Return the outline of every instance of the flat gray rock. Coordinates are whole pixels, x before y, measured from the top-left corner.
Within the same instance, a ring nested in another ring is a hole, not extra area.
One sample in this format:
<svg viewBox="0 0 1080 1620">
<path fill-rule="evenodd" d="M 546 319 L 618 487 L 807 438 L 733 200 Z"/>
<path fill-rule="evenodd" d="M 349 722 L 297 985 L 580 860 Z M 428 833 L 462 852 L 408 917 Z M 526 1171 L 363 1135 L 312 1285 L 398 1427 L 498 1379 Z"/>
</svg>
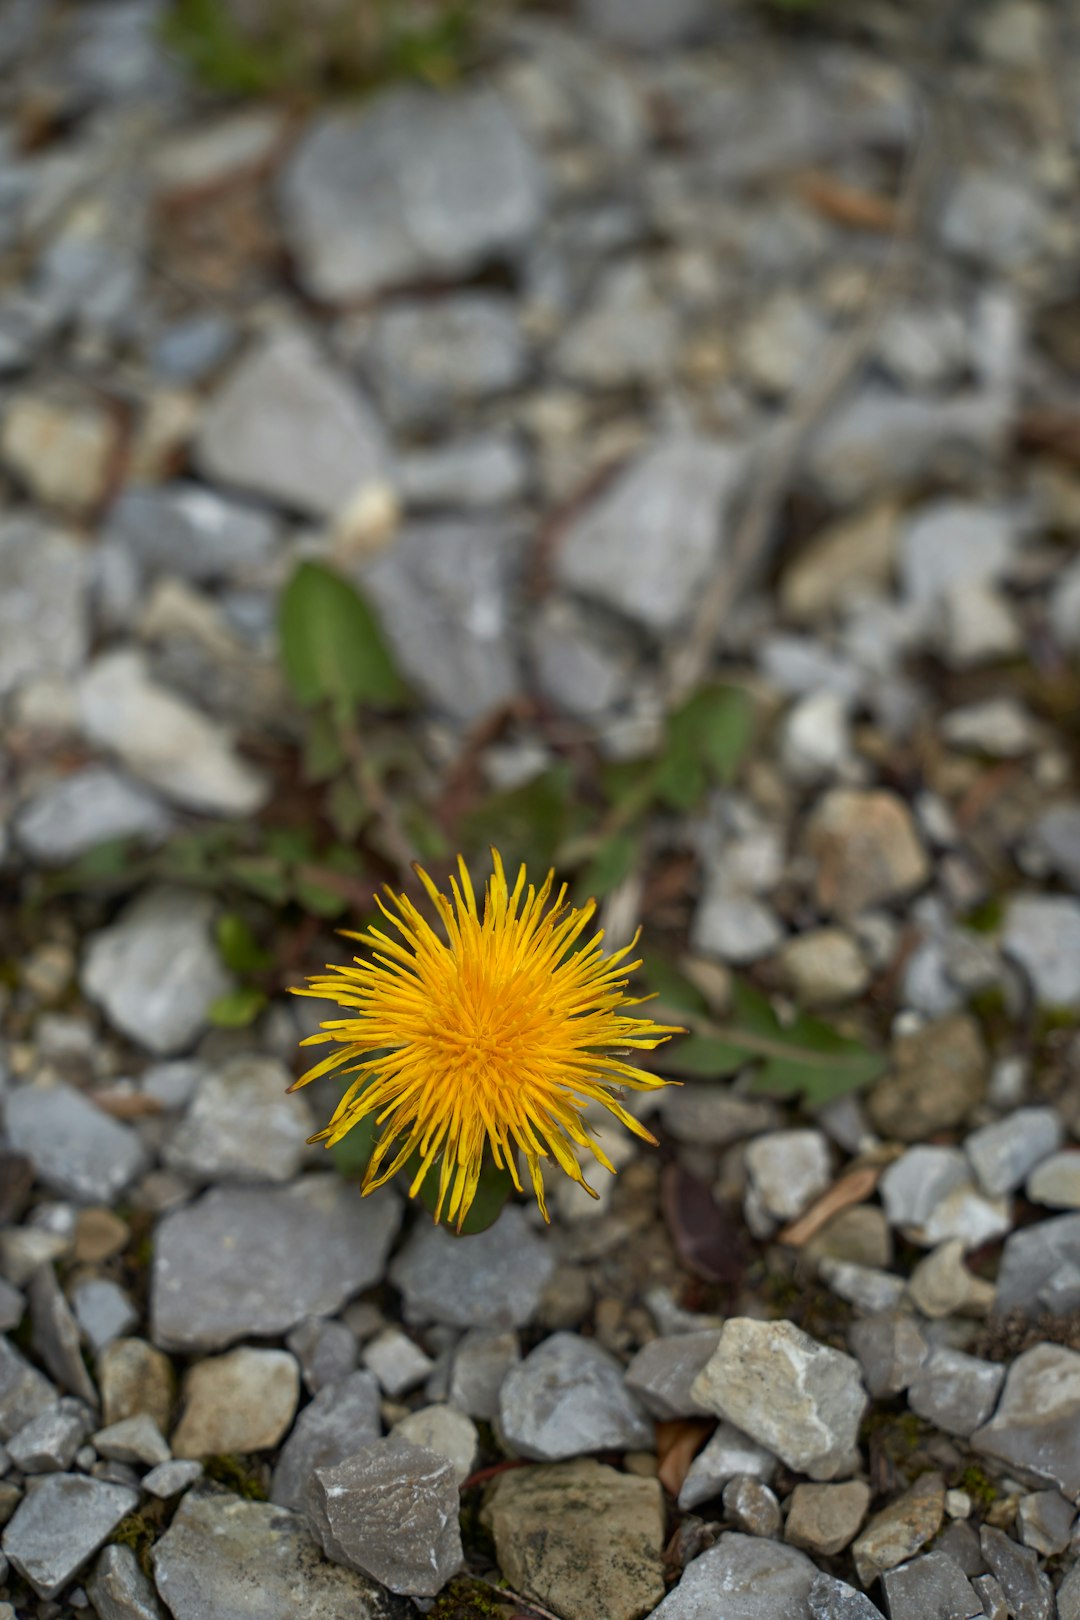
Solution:
<svg viewBox="0 0 1080 1620">
<path fill-rule="evenodd" d="M 244 357 L 227 378 L 203 417 L 194 450 L 197 467 L 209 479 L 278 503 L 310 517 L 327 518 L 336 514 L 366 487 L 385 484 L 389 476 L 390 452 L 377 416 L 360 390 L 329 363 L 303 335 L 289 331 L 270 335 Z"/>
<path fill-rule="evenodd" d="M 360 112 L 330 112 L 315 120 L 282 171 L 278 194 L 284 230 L 306 290 L 320 300 L 343 303 L 363 299 L 385 288 L 428 279 L 461 279 L 489 261 L 520 249 L 541 223 L 544 179 L 537 158 L 498 96 L 487 89 L 438 93 L 398 88 L 379 95 Z"/>
<path fill-rule="evenodd" d="M 315 1469 L 333 1467 L 369 1441 L 378 1439 L 381 1433 L 380 1408 L 381 1393 L 375 1377 L 365 1369 L 351 1373 L 338 1383 L 325 1386 L 300 1413 L 278 1457 L 271 1484 L 271 1500 L 300 1513 L 305 1509 L 309 1482 Z"/>
<path fill-rule="evenodd" d="M 1034 1548 L 1022 1547 L 998 1529 L 983 1524 L 980 1531 L 980 1544 L 983 1556 L 1001 1586 L 1010 1613 L 1020 1620 L 1053 1620 L 1057 1612 L 1053 1588 L 1047 1574 L 1040 1569 L 1038 1556 Z"/>
<path fill-rule="evenodd" d="M 176 576 L 201 586 L 240 579 L 271 562 L 279 547 L 281 527 L 276 517 L 262 508 L 224 496 L 192 481 L 161 487 L 136 487 L 125 490 L 110 510 L 105 521 L 104 540 L 120 545 L 149 573 Z"/>
<path fill-rule="evenodd" d="M 36 1177 L 55 1194 L 86 1204 L 112 1204 L 146 1168 L 146 1155 L 134 1130 L 95 1107 L 84 1094 L 63 1083 L 46 1089 L 26 1084 L 9 1093 L 6 1100 L 6 1125 L 10 1147 L 33 1162 Z"/>
<path fill-rule="evenodd" d="M 1022 967 L 1030 982 L 1037 1000 L 1047 1006 L 1080 1010 L 1080 900 L 1056 895 L 1021 894 L 1013 897 L 1007 902 L 1001 948 Z"/>
<path fill-rule="evenodd" d="M 103 1544 L 123 1518 L 138 1505 L 138 1491 L 75 1474 L 48 1474 L 23 1500 L 4 1531 L 1 1546 L 12 1566 L 27 1580 L 38 1596 L 47 1599 L 57 1596 Z"/>
<path fill-rule="evenodd" d="M 286 1346 L 298 1360 L 305 1386 L 313 1396 L 327 1384 L 335 1384 L 348 1377 L 355 1369 L 358 1355 L 357 1341 L 348 1326 L 342 1321 L 313 1316 L 304 1319 L 286 1338 Z"/>
<path fill-rule="evenodd" d="M 611 1354 L 593 1341 L 562 1331 L 545 1340 L 506 1376 L 500 1394 L 499 1425 L 501 1434 L 515 1454 L 541 1461 L 555 1461 L 601 1450 L 647 1449 L 653 1445 L 653 1424 L 624 1383 L 623 1369 Z"/>
<path fill-rule="evenodd" d="M 512 699 L 521 687 L 512 618 L 512 586 L 523 557 L 523 535 L 518 525 L 492 518 L 467 521 L 448 518 L 412 522 L 399 532 L 391 545 L 363 568 L 357 581 L 375 606 L 402 673 L 436 709 L 460 721 L 472 720 Z"/>
<path fill-rule="evenodd" d="M 80 982 L 85 993 L 100 1004 L 114 1026 L 156 1054 L 169 1055 L 189 1049 L 206 1026 L 211 1003 L 233 987 L 232 977 L 222 962 L 213 937 L 214 901 L 209 895 L 177 888 L 157 887 L 145 892 L 129 905 L 113 925 L 89 937 Z"/>
<path fill-rule="evenodd" d="M 298 1174 L 305 1156 L 307 1139 L 316 1129 L 315 1119 L 303 1094 L 287 1094 L 293 1077 L 278 1060 L 254 1054 L 244 1054 L 203 1075 L 198 1082 L 186 1114 L 167 1143 L 163 1154 L 166 1166 L 194 1182 L 287 1182 Z"/>
<path fill-rule="evenodd" d="M 98 1406 L 98 1393 L 82 1358 L 79 1327 L 51 1265 L 42 1265 L 30 1279 L 29 1298 L 34 1349 L 57 1383 L 91 1407 Z"/>
<path fill-rule="evenodd" d="M 984 1193 L 992 1198 L 1016 1191 L 1033 1169 L 1061 1146 L 1064 1134 L 1061 1118 L 1054 1109 L 1046 1107 L 1020 1108 L 1000 1120 L 982 1127 L 967 1137 L 964 1147 Z"/>
<path fill-rule="evenodd" d="M 71 676 L 80 670 L 88 655 L 90 632 L 88 604 L 88 549 L 72 536 L 28 517 L 13 517 L 0 523 L 0 697 L 5 697 L 31 678 L 51 672 Z"/>
<path fill-rule="evenodd" d="M 894 1311 L 854 1320 L 848 1331 L 848 1345 L 859 1360 L 864 1383 L 872 1396 L 878 1398 L 899 1394 L 911 1384 L 929 1354 L 929 1346 L 913 1313 L 902 1311 Z"/>
<path fill-rule="evenodd" d="M 403 502 L 410 511 L 484 511 L 512 505 L 525 497 L 531 480 L 531 461 L 523 443 L 513 432 L 493 431 L 457 438 L 403 454 L 399 463 L 399 485 Z"/>
<path fill-rule="evenodd" d="M 334 1562 L 371 1576 L 394 1592 L 422 1597 L 434 1597 L 464 1564 L 459 1525 L 459 1492 L 454 1468 L 448 1459 L 395 1435 L 367 1444 L 337 1466 L 315 1470 L 309 1489 L 308 1512 L 326 1555 Z"/>
<path fill-rule="evenodd" d="M 14 1466 L 24 1474 L 38 1474 L 63 1471 L 71 1467 L 78 1450 L 92 1426 L 89 1410 L 81 1401 L 65 1398 L 32 1419 L 7 1441 L 7 1451 Z"/>
<path fill-rule="evenodd" d="M 653 1612 L 654 1620 L 778 1620 L 810 1620 L 809 1591 L 817 1572 L 811 1560 L 802 1552 L 778 1542 L 727 1531 L 714 1546 L 687 1565 L 678 1584 Z"/>
<path fill-rule="evenodd" d="M 157 1227 L 151 1287 L 152 1335 L 156 1344 L 171 1350 L 209 1350 L 221 1348 L 245 1336 L 274 1337 L 313 1314 L 332 1314 L 350 1298 L 381 1279 L 386 1256 L 401 1220 L 401 1206 L 392 1191 L 363 1199 L 334 1173 L 307 1176 L 286 1188 L 214 1189 L 192 1204 L 168 1214 Z"/>
<path fill-rule="evenodd" d="M 889 1620 L 983 1620 L 983 1605 L 963 1570 L 947 1555 L 936 1551 L 920 1556 L 884 1574 L 882 1582 Z"/>
<path fill-rule="evenodd" d="M 26 1361 L 5 1336 L 0 1336 L 0 1440 L 6 1441 L 26 1424 L 56 1403 L 59 1393 L 44 1375 Z"/>
<path fill-rule="evenodd" d="M 1074 1502 L 1080 1497 L 1080 1353 L 1054 1344 L 1040 1344 L 1021 1354 L 1009 1368 L 1000 1402 L 993 1418 L 971 1436 L 971 1448 L 1042 1484 L 1055 1485 Z"/>
<path fill-rule="evenodd" d="M 606 43 L 646 53 L 698 42 L 707 37 L 716 26 L 716 10 L 705 0 L 669 0 L 660 8 L 647 0 L 582 0 L 578 8 L 584 25 Z"/>
<path fill-rule="evenodd" d="M 1053 1314 L 1064 1314 L 1080 1305 L 1080 1213 L 1052 1218 L 1023 1228 L 1011 1234 L 1006 1240 L 998 1273 L 994 1311 L 1002 1315 L 1014 1309 L 1021 1309 L 1032 1316 L 1047 1310 Z"/>
<path fill-rule="evenodd" d="M 865 1594 L 830 1575 L 820 1571 L 815 1577 L 811 1585 L 808 1598 L 808 1610 L 811 1620 L 880 1620 L 880 1611 Z"/>
<path fill-rule="evenodd" d="M 379 401 L 390 420 L 401 427 L 437 426 L 454 419 L 461 407 L 516 387 L 526 378 L 528 355 L 514 301 L 503 294 L 465 291 L 434 299 L 398 302 L 376 313 L 366 363 Z"/>
<path fill-rule="evenodd" d="M 967 1437 L 988 1420 L 994 1409 L 1005 1375 L 1005 1369 L 1002 1365 L 981 1360 L 945 1346 L 934 1348 L 913 1379 L 908 1390 L 908 1403 L 913 1411 L 946 1433 Z"/>
<path fill-rule="evenodd" d="M 728 1483 L 736 1477 L 754 1478 L 767 1483 L 775 1474 L 777 1463 L 775 1456 L 725 1420 L 721 1420 L 706 1445 L 693 1460 L 678 1497 L 678 1505 L 684 1511 L 689 1511 L 720 1496 Z"/>
<path fill-rule="evenodd" d="M 870 382 L 834 411 L 815 433 L 808 450 L 808 469 L 811 481 L 833 505 L 851 506 L 866 498 L 915 485 L 923 485 L 948 467 L 980 470 L 1002 451 L 1012 418 L 1012 408 L 1000 392 L 967 391 L 944 399 L 917 397 L 896 393 Z M 907 586 L 906 567 L 902 560 L 901 573 Z"/>
<path fill-rule="evenodd" d="M 855 1359 L 819 1343 L 790 1322 L 731 1318 L 724 1325 L 717 1350 L 692 1387 L 693 1397 L 752 1437 L 796 1470 L 820 1481 L 846 1476 L 853 1471 L 859 1426 L 868 1401 Z"/>
<path fill-rule="evenodd" d="M 451 1364 L 448 1393 L 451 1402 L 470 1417 L 487 1421 L 497 1416 L 501 1387 L 509 1371 L 521 1361 L 521 1353 L 517 1335 L 512 1332 L 495 1332 L 480 1329 L 467 1332 L 456 1347 Z"/>
<path fill-rule="evenodd" d="M 109 1278 L 89 1276 L 78 1282 L 71 1289 L 71 1305 L 80 1330 L 95 1353 L 99 1353 L 107 1344 L 126 1335 L 138 1323 L 139 1315 L 125 1291 Z"/>
<path fill-rule="evenodd" d="M 96 1563 L 92 1577 L 87 1583 L 87 1592 L 100 1620 L 164 1620 L 164 1614 L 151 1582 L 140 1567 L 135 1552 L 129 1547 L 113 1543 L 104 1549 Z"/>
<path fill-rule="evenodd" d="M 216 1490 L 189 1492 L 152 1552 L 155 1583 L 174 1620 L 235 1620 L 293 1620 L 412 1620 L 413 1608 L 362 1575 L 325 1562 L 303 1518 L 276 1505 L 243 1500 Z"/>
<path fill-rule="evenodd" d="M 156 846 L 168 836 L 173 820 L 163 805 L 149 791 L 107 765 L 88 765 L 44 788 L 22 806 L 14 819 L 14 833 L 19 846 L 34 863 L 46 866 L 66 865 L 100 844 L 121 840 Z"/>
<path fill-rule="evenodd" d="M 709 1409 L 697 1402 L 690 1393 L 691 1384 L 716 1350 L 720 1334 L 719 1328 L 658 1338 L 642 1348 L 626 1368 L 626 1386 L 655 1418 L 666 1420 L 712 1415 Z"/>
<path fill-rule="evenodd" d="M 548 1238 L 536 1234 L 527 1224 L 523 1208 L 509 1204 L 491 1227 L 464 1242 L 422 1217 L 389 1269 L 389 1280 L 402 1292 L 407 1320 L 419 1324 L 436 1322 L 455 1327 L 502 1329 L 524 1326 L 534 1317 L 544 1289 L 554 1270 L 555 1260 Z"/>
<path fill-rule="evenodd" d="M 917 509 L 901 533 L 899 561 L 900 577 L 905 596 L 921 607 L 937 602 L 950 591 L 995 580 L 1003 573 L 1018 543 L 1010 516 L 999 508 L 972 502 L 951 499 L 934 502 Z"/>
<path fill-rule="evenodd" d="M 1061 876 L 1074 892 L 1080 893 L 1080 802 L 1071 801 L 1052 806 L 1038 818 L 1031 833 L 1033 844 L 1054 872 Z M 1076 577 L 1080 583 L 1080 571 Z"/>
<path fill-rule="evenodd" d="M 723 556 L 728 511 L 745 468 L 742 455 L 728 446 L 690 438 L 661 441 L 644 453 L 572 524 L 556 556 L 555 571 L 560 584 L 621 613 L 656 635 L 671 631 L 687 619 L 702 587 Z"/>
</svg>

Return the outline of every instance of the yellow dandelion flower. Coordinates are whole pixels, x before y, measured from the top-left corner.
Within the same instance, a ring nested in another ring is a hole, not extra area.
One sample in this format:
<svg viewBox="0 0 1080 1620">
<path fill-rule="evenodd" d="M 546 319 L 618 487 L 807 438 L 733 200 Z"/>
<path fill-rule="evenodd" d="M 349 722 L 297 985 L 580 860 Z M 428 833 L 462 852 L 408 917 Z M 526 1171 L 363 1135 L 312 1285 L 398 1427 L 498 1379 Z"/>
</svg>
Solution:
<svg viewBox="0 0 1080 1620">
<path fill-rule="evenodd" d="M 656 1139 L 622 1106 L 611 1087 L 652 1090 L 667 1082 L 629 1065 L 618 1055 L 655 1048 L 678 1030 L 623 1012 L 646 999 L 625 994 L 634 943 L 604 956 L 602 930 L 582 940 L 596 906 L 568 907 L 565 885 L 555 894 L 553 873 L 538 887 L 527 884 L 523 866 L 511 890 L 499 854 L 493 851 L 493 869 L 480 908 L 463 859 L 450 883 L 451 901 L 421 868 L 416 870 L 445 930 L 440 935 L 405 895 L 379 907 L 399 938 L 376 927 L 347 937 L 359 941 L 374 958 L 331 967 L 296 993 L 337 1002 L 350 1016 L 326 1022 L 303 1045 L 332 1044 L 335 1049 L 296 1082 L 297 1087 L 335 1070 L 354 1075 L 327 1128 L 311 1139 L 333 1145 L 363 1119 L 374 1118 L 379 1133 L 360 1189 L 366 1194 L 388 1182 L 416 1152 L 420 1160 L 408 1191 L 413 1197 L 438 1164 L 437 1218 L 462 1224 L 474 1199 L 485 1154 L 520 1187 L 518 1157 L 524 1160 L 542 1214 L 548 1219 L 540 1163 L 548 1157 L 591 1194 L 575 1150 L 584 1149 L 610 1171 L 614 1168 L 582 1117 L 589 1102 L 600 1104 L 634 1134 L 652 1143 Z"/>
</svg>

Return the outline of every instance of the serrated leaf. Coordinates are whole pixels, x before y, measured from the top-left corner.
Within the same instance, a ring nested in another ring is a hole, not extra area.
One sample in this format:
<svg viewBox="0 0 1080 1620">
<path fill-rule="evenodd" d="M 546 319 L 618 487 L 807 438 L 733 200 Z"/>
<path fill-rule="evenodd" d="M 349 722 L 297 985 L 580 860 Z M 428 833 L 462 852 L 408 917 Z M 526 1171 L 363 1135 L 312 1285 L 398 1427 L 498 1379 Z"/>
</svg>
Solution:
<svg viewBox="0 0 1080 1620">
<path fill-rule="evenodd" d="M 244 1028 L 253 1023 L 267 1005 L 267 997 L 262 991 L 250 986 L 242 986 L 219 997 L 211 1005 L 209 1011 L 210 1023 L 221 1028 Z"/>
<path fill-rule="evenodd" d="M 235 973 L 242 975 L 265 972 L 273 965 L 273 956 L 259 945 L 245 919 L 237 913 L 226 913 L 219 918 L 216 933 L 218 951 L 225 965 Z"/>
<path fill-rule="evenodd" d="M 664 1052 L 664 1066 L 681 1075 L 708 1079 L 725 1077 L 746 1066 L 749 1060 L 746 1051 L 736 1043 L 708 1035 L 692 1033 Z"/>
<path fill-rule="evenodd" d="M 317 563 L 307 561 L 300 564 L 283 593 L 279 613 L 279 635 L 285 673 L 296 698 L 303 704 L 326 702 L 348 710 L 361 703 L 379 707 L 396 707 L 408 701 L 409 691 L 398 674 L 373 613 L 357 591 L 339 575 Z"/>
</svg>

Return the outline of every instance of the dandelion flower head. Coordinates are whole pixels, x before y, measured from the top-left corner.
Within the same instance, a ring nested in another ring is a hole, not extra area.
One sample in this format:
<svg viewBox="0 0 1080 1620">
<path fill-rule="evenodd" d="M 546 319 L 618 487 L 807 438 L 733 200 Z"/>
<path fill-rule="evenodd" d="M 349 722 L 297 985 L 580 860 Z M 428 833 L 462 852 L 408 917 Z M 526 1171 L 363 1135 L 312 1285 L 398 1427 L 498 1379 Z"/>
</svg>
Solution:
<svg viewBox="0 0 1080 1620">
<path fill-rule="evenodd" d="M 518 1160 L 523 1161 L 541 1211 L 548 1218 L 540 1163 L 547 1158 L 595 1197 L 578 1160 L 582 1149 L 610 1171 L 614 1168 L 583 1117 L 589 1103 L 599 1104 L 640 1139 L 656 1141 L 619 1101 L 614 1088 L 655 1090 L 667 1082 L 624 1061 L 633 1051 L 654 1049 L 678 1030 L 626 1012 L 646 999 L 626 994 L 635 942 L 605 956 L 602 931 L 588 932 L 596 905 L 568 906 L 565 885 L 555 893 L 553 872 L 536 888 L 521 867 L 511 888 L 500 857 L 493 851 L 493 871 L 479 905 L 464 860 L 443 895 L 426 872 L 416 869 L 442 927 L 435 928 L 407 896 L 393 895 L 379 907 L 394 933 L 379 927 L 349 935 L 370 954 L 311 978 L 302 994 L 338 1003 L 347 1016 L 322 1023 L 304 1045 L 330 1044 L 333 1050 L 295 1083 L 298 1087 L 334 1070 L 353 1077 L 327 1128 L 311 1140 L 335 1144 L 363 1119 L 374 1119 L 378 1134 L 360 1190 L 366 1194 L 385 1184 L 417 1153 L 409 1194 L 415 1197 L 430 1174 L 437 1175 L 436 1218 L 461 1226 L 474 1199 L 486 1154 L 522 1190 Z"/>
</svg>

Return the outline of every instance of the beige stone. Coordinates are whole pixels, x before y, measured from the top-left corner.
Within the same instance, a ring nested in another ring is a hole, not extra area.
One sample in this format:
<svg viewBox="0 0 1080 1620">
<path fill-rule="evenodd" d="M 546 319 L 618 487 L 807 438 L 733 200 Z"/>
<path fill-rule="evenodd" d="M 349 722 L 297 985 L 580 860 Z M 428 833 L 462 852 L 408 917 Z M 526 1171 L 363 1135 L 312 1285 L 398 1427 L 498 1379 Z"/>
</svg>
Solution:
<svg viewBox="0 0 1080 1620">
<path fill-rule="evenodd" d="M 870 1502 L 870 1488 L 864 1481 L 853 1480 L 839 1484 L 798 1484 L 791 1495 L 784 1537 L 790 1543 L 810 1552 L 830 1557 L 836 1555 L 849 1545 L 860 1529 Z"/>
<path fill-rule="evenodd" d="M 98 1381 L 102 1398 L 104 1425 L 111 1426 L 127 1418 L 142 1414 L 149 1416 L 164 1433 L 168 1428 L 174 1394 L 174 1378 L 171 1363 L 163 1353 L 145 1341 L 133 1338 L 115 1340 L 102 1351 L 97 1367 Z"/>
<path fill-rule="evenodd" d="M 944 1516 L 945 1483 L 942 1474 L 934 1472 L 921 1475 L 909 1488 L 875 1516 L 854 1543 L 853 1552 L 857 1574 L 862 1584 L 868 1588 L 881 1573 L 906 1561 L 937 1534 Z"/>
<path fill-rule="evenodd" d="M 892 575 L 898 540 L 897 507 L 893 501 L 885 500 L 830 525 L 815 534 L 785 571 L 780 586 L 780 602 L 785 615 L 799 623 L 811 623 L 841 610 L 860 594 L 885 591 Z"/>
<path fill-rule="evenodd" d="M 0 430 L 0 459 L 38 501 L 78 516 L 91 512 L 105 499 L 120 439 L 118 418 L 93 397 L 26 392 L 15 397 L 7 407 Z"/>
<path fill-rule="evenodd" d="M 183 1414 L 172 1439 L 173 1454 L 184 1459 L 224 1453 L 248 1453 L 275 1447 L 291 1425 L 298 1404 L 300 1386 L 298 1362 L 288 1351 L 241 1348 L 197 1363 L 188 1371 L 183 1384 Z"/>
<path fill-rule="evenodd" d="M 870 907 L 902 899 L 924 885 L 930 874 L 930 863 L 907 806 L 897 795 L 885 790 L 861 790 L 839 788 L 828 791 L 815 808 L 806 833 L 806 851 L 817 861 L 816 894 L 819 907 L 830 916 L 851 917 Z"/>
<path fill-rule="evenodd" d="M 974 1108 L 984 1099 L 987 1076 L 987 1056 L 978 1024 L 967 1013 L 955 1013 L 894 1040 L 890 1072 L 874 1086 L 867 1098 L 867 1113 L 877 1132 L 900 1141 L 919 1142 L 941 1130 L 950 1130 L 962 1125 Z"/>
<path fill-rule="evenodd" d="M 779 955 L 777 965 L 787 987 L 801 1004 L 811 1007 L 834 1005 L 860 996 L 870 982 L 870 971 L 855 942 L 847 932 L 837 928 L 823 928 L 795 937 L 786 943 Z"/>
</svg>

